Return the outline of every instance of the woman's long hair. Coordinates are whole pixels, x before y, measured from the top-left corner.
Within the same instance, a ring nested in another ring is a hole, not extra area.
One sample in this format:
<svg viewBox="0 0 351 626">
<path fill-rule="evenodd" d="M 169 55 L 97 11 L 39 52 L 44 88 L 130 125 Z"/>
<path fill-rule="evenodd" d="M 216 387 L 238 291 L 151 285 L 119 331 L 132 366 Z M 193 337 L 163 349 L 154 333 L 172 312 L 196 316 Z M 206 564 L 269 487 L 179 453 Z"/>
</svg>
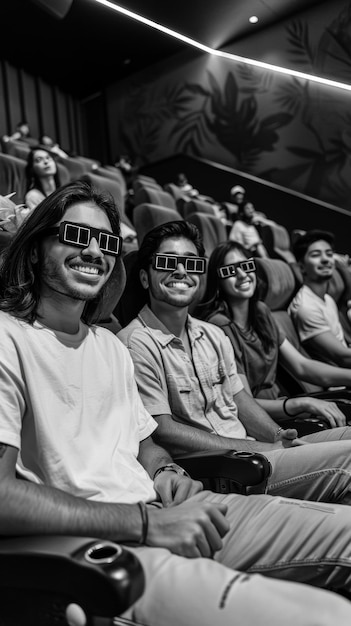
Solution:
<svg viewBox="0 0 351 626">
<path fill-rule="evenodd" d="M 227 300 L 227 296 L 222 287 L 222 279 L 218 278 L 217 269 L 225 264 L 225 257 L 229 252 L 234 251 L 241 253 L 246 258 L 250 258 L 247 252 L 239 243 L 232 241 L 227 241 L 216 246 L 212 252 L 209 260 L 208 267 L 206 289 L 201 302 L 196 309 L 196 316 L 208 321 L 216 313 L 223 313 L 229 320 L 233 321 L 232 312 Z M 257 287 L 249 303 L 249 308 L 248 321 L 251 328 L 256 332 L 262 343 L 264 349 L 269 349 L 272 345 L 272 338 L 266 323 L 265 316 L 257 305 L 258 301 L 258 290 Z"/>
<path fill-rule="evenodd" d="M 39 204 L 24 222 L 7 248 L 3 251 L 0 267 L 0 309 L 32 323 L 36 320 L 41 288 L 41 262 L 33 263 L 33 253 L 48 229 L 58 224 L 62 219 L 66 211 L 71 205 L 82 202 L 92 202 L 105 211 L 114 234 L 120 235 L 120 218 L 116 206 L 112 197 L 109 193 L 101 192 L 85 181 L 74 181 L 58 189 Z M 114 289 L 118 270 L 117 258 L 114 270 L 109 279 L 95 299 L 87 302 L 83 311 L 82 320 L 89 324 L 93 323 L 98 319 L 106 301 L 111 295 L 111 289 Z"/>
<path fill-rule="evenodd" d="M 61 185 L 60 177 L 56 160 L 56 156 L 44 147 L 38 146 L 32 148 L 28 154 L 26 167 L 25 171 L 26 177 L 26 193 L 32 189 L 38 189 L 45 195 L 42 185 L 41 178 L 35 173 L 34 168 L 34 161 L 35 153 L 39 150 L 45 151 L 55 161 L 56 167 L 56 173 L 54 174 L 55 188 L 58 189 Z"/>
</svg>

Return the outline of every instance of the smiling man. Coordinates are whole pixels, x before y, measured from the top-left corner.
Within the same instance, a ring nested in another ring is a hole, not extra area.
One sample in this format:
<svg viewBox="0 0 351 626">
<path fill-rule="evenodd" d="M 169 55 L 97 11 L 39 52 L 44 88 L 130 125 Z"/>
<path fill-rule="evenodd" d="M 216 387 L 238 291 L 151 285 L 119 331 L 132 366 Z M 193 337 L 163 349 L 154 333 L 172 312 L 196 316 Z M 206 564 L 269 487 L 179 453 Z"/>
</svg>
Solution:
<svg viewBox="0 0 351 626">
<path fill-rule="evenodd" d="M 334 236 L 329 231 L 311 230 L 297 239 L 293 251 L 302 271 L 304 283 L 293 299 L 288 309 L 304 347 L 313 357 L 341 367 L 351 368 L 351 350 L 346 343 L 336 303 L 328 293 L 328 285 L 335 269 L 334 250 Z"/>
<path fill-rule="evenodd" d="M 201 483 L 192 480 L 151 437 L 157 425 L 140 400 L 128 351 L 110 331 L 93 324 L 110 289 L 117 289 L 121 247 L 118 213 L 111 197 L 97 191 L 80 180 L 58 190 L 35 209 L 10 244 L 0 269 L 0 535 L 60 534 L 107 538 L 127 544 L 136 554 L 144 568 L 146 585 L 144 594 L 126 615 L 141 624 L 180 626 L 231 626 L 236 623 L 254 626 L 258 623 L 279 626 L 284 613 L 284 625 L 327 626 L 335 619 L 339 626 L 351 624 L 351 605 L 345 599 L 309 585 L 323 586 L 351 593 L 351 562 L 348 555 L 351 538 L 351 508 L 342 504 L 305 506 L 301 502 L 266 496 L 244 496 L 203 491 Z M 195 287 L 203 264 L 190 244 L 181 252 L 186 268 L 196 278 L 154 282 L 152 287 L 167 309 L 174 298 L 180 311 Z M 156 267 L 175 264 L 166 253 L 154 259 Z M 15 466 L 22 472 L 28 480 L 20 479 Z M 308 528 L 311 540 L 307 540 L 302 530 Z M 264 525 L 265 529 L 259 542 L 256 537 Z M 250 520 L 251 530 L 239 521 Z M 307 581 L 308 586 L 290 581 Z M 340 456 L 347 442 L 341 442 Z M 263 570 L 267 577 L 256 574 Z"/>
<path fill-rule="evenodd" d="M 144 405 L 159 424 L 153 438 L 173 454 L 209 450 L 231 449 L 263 452 L 271 462 L 273 469 L 268 484 L 268 493 L 309 500 L 341 501 L 350 505 L 351 469 L 351 427 L 342 427 L 308 435 L 298 440 L 294 429 L 286 430 L 276 423 L 245 390 L 237 372 L 234 353 L 229 339 L 219 327 L 188 315 L 189 306 L 196 300 L 201 280 L 207 270 L 203 245 L 197 227 L 185 221 L 176 221 L 161 225 L 146 234 L 138 252 L 138 262 L 141 284 L 148 293 L 149 303 L 143 307 L 136 318 L 118 334 L 129 350 L 134 362 L 136 379 Z M 340 455 L 342 448 L 345 456 L 343 462 Z"/>
</svg>

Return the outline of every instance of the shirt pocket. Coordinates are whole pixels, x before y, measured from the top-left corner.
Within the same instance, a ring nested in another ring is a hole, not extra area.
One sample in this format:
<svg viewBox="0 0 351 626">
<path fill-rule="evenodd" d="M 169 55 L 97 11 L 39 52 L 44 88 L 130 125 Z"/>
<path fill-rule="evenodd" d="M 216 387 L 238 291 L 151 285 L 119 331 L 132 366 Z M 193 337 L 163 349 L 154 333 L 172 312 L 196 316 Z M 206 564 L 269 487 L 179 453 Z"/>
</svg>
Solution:
<svg viewBox="0 0 351 626">
<path fill-rule="evenodd" d="M 173 375 L 169 374 L 167 377 L 167 382 L 169 398 L 169 402 L 173 415 L 187 421 L 191 421 L 191 415 L 194 410 L 194 403 L 196 399 L 196 395 L 197 391 L 194 387 L 191 380 L 187 377 L 180 375 Z"/>
</svg>

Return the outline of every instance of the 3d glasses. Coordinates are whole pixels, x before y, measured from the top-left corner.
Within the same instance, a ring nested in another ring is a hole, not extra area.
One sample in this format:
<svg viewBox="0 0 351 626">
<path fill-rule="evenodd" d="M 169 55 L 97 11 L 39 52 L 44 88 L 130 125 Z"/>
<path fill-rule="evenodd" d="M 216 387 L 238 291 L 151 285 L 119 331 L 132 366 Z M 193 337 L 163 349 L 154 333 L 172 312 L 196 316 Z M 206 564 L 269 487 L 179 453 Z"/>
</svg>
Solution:
<svg viewBox="0 0 351 626">
<path fill-rule="evenodd" d="M 174 272 L 180 262 L 183 265 L 187 273 L 204 274 L 206 270 L 207 259 L 203 257 L 193 256 L 182 256 L 166 254 L 155 254 L 153 261 L 153 268 L 162 271 L 167 271 Z"/>
<path fill-rule="evenodd" d="M 236 274 L 239 267 L 243 272 L 248 273 L 256 271 L 256 267 L 254 259 L 251 258 L 244 261 L 239 262 L 221 267 L 217 269 L 217 273 L 220 278 L 226 278 L 237 275 Z"/>
<path fill-rule="evenodd" d="M 54 227 L 47 230 L 44 234 L 58 234 L 60 242 L 65 244 L 82 248 L 86 248 L 89 246 L 90 242 L 93 237 L 96 239 L 100 249 L 103 253 L 117 257 L 121 254 L 123 241 L 122 237 L 113 234 L 113 233 L 94 228 L 83 224 L 79 224 L 66 221 L 62 221 L 59 227 Z"/>
</svg>

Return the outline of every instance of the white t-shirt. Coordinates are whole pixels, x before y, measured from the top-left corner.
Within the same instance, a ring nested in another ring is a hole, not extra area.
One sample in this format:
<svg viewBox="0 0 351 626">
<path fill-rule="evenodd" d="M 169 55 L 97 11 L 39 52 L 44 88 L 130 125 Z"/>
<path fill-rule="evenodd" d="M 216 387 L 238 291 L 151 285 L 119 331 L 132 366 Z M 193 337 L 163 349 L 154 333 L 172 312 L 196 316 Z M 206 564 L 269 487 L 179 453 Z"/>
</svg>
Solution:
<svg viewBox="0 0 351 626">
<path fill-rule="evenodd" d="M 335 301 L 329 294 L 325 294 L 324 299 L 315 294 L 307 285 L 303 285 L 297 293 L 289 306 L 288 311 L 292 318 L 297 329 L 301 343 L 325 332 L 330 332 L 342 343 L 346 346 L 343 330 L 339 318 L 338 309 Z"/>
<path fill-rule="evenodd" d="M 258 245 L 261 241 L 261 239 L 257 229 L 253 224 L 248 224 L 242 220 L 238 220 L 234 222 L 234 223 L 229 235 L 229 240 L 239 243 L 247 249 L 249 250 L 254 247 Z"/>
<path fill-rule="evenodd" d="M 78 496 L 98 501 L 132 503 L 140 500 L 151 501 L 156 498 L 152 480 L 137 459 L 139 443 L 153 432 L 157 425 L 142 404 L 135 382 L 133 364 L 126 348 L 109 330 L 94 326 L 90 328 L 82 323 L 76 336 L 57 332 L 37 323 L 33 326 L 0 311 L 0 442 L 19 448 L 21 455 L 19 463 L 47 485 L 53 486 Z"/>
</svg>

